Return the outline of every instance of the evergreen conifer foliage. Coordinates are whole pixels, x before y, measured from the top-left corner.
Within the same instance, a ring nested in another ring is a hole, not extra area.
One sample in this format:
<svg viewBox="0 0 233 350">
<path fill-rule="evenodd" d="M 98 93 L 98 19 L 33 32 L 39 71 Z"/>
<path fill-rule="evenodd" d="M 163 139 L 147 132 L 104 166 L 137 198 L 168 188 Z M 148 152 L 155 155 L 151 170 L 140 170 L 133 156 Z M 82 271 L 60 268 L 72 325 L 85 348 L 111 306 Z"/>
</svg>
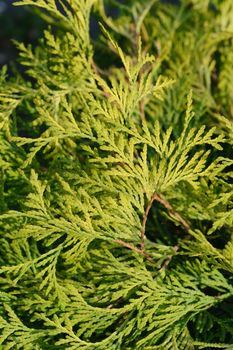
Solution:
<svg viewBox="0 0 233 350">
<path fill-rule="evenodd" d="M 0 72 L 0 141 L 1 153 L 0 192 L 0 349 L 146 350 L 233 349 L 233 249 L 232 128 L 233 106 L 232 98 L 233 70 L 233 8 L 231 0 L 213 1 L 182 0 L 177 6 L 154 0 L 114 1 L 92 0 L 20 0 L 15 5 L 31 5 L 49 25 L 36 48 L 17 42 L 22 69 L 9 77 L 6 66 Z M 101 33 L 95 40 L 90 35 L 90 21 L 93 16 L 99 21 Z M 116 19 L 107 14 L 108 5 L 117 8 Z"/>
</svg>

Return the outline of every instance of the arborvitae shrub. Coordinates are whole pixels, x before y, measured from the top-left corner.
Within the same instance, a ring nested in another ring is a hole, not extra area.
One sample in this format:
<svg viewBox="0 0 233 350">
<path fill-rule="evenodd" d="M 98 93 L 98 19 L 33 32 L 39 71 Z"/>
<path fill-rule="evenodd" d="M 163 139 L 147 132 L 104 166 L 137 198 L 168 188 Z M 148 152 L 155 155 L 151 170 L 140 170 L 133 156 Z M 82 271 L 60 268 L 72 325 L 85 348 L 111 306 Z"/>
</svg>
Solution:
<svg viewBox="0 0 233 350">
<path fill-rule="evenodd" d="M 0 83 L 0 196 L 0 349 L 25 349 L 114 350 L 233 349 L 233 222 L 232 155 L 233 133 L 232 129 L 233 105 L 233 0 L 181 0 L 178 5 L 154 0 L 111 1 L 97 0 L 22 0 L 15 5 L 33 5 L 36 12 L 49 24 L 36 48 L 16 43 L 19 53 L 19 64 L 8 74 L 6 66 L 1 70 Z M 90 36 L 90 22 L 99 30 Z"/>
</svg>

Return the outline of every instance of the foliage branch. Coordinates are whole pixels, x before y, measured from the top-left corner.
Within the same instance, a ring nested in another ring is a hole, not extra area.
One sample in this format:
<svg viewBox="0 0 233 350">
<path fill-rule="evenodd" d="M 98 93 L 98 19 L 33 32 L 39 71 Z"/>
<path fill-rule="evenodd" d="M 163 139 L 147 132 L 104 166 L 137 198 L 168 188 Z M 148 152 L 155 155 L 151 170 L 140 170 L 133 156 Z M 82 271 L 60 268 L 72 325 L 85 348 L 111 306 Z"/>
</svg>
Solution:
<svg viewBox="0 0 233 350">
<path fill-rule="evenodd" d="M 19 51 L 21 70 L 10 76 L 4 66 L 0 76 L 0 144 L 1 148 L 0 255 L 0 342 L 2 349 L 80 349 L 84 350 L 155 349 L 233 349 L 232 317 L 233 285 L 233 234 L 232 180 L 233 56 L 233 5 L 231 0 L 182 0 L 179 5 L 165 4 L 157 0 L 112 1 L 96 0 L 21 0 L 14 4 L 32 6 L 49 25 L 37 47 L 15 42 Z M 99 21 L 99 33 L 95 39 L 90 35 L 90 22 Z M 108 13 L 108 6 L 115 8 L 117 15 L 114 19 Z"/>
</svg>

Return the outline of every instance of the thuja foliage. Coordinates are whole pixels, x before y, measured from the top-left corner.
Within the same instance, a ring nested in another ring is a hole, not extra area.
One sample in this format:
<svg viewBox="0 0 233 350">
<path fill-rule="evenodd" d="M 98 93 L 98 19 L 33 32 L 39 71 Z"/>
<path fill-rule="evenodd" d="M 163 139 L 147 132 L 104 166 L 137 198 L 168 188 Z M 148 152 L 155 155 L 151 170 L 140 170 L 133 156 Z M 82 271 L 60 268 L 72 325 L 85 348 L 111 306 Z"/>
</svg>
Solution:
<svg viewBox="0 0 233 350">
<path fill-rule="evenodd" d="M 233 349 L 233 191 L 232 187 L 233 99 L 233 0 L 181 0 L 178 5 L 152 0 L 105 1 L 101 0 L 20 0 L 15 5 L 30 5 L 47 23 L 47 29 L 36 47 L 15 42 L 19 52 L 19 63 L 8 72 L 6 66 L 1 70 L 0 83 L 0 192 L 0 349 L 33 349 L 114 350 Z M 99 32 L 89 34 L 94 22 Z M 109 9 L 114 9 L 114 16 L 110 16 Z"/>
</svg>

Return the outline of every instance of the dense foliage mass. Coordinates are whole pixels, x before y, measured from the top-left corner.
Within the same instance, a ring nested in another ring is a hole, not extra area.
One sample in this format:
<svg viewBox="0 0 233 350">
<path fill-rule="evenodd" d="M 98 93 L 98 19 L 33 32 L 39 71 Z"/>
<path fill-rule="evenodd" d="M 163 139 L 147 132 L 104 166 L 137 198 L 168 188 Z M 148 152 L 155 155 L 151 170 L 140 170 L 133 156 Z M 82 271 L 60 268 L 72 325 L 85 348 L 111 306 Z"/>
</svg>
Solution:
<svg viewBox="0 0 233 350">
<path fill-rule="evenodd" d="M 181 0 L 179 5 L 153 0 L 106 1 L 102 0 L 21 0 L 15 5 L 30 5 L 49 25 L 35 48 L 18 42 L 20 68 L 16 65 L 9 75 L 5 66 L 0 75 L 0 349 L 151 350 L 233 349 L 233 191 L 232 187 L 233 99 L 233 0 Z M 90 36 L 90 24 L 97 28 Z M 108 14 L 113 8 L 114 16 Z"/>
</svg>

